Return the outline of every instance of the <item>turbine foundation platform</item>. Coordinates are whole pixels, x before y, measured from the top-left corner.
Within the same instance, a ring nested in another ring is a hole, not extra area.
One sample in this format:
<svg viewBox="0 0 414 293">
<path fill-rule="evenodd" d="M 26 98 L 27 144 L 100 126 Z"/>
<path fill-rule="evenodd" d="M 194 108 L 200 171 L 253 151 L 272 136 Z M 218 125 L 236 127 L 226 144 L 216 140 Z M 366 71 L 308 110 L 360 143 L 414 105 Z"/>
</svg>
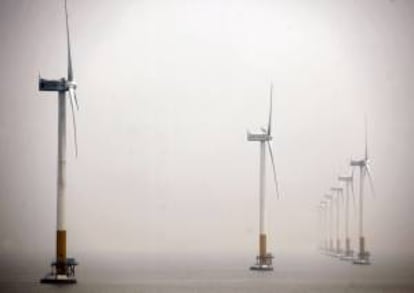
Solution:
<svg viewBox="0 0 414 293">
<path fill-rule="evenodd" d="M 330 249 L 328 250 L 327 250 L 325 254 L 328 256 L 332 257 L 336 257 L 337 255 L 337 251 L 334 249 Z"/>
<path fill-rule="evenodd" d="M 331 251 L 330 248 L 326 247 L 328 248 L 324 248 L 321 252 L 322 254 L 327 256 L 331 255 Z"/>
<path fill-rule="evenodd" d="M 333 254 L 334 257 L 341 258 L 342 254 L 343 256 L 343 251 L 339 249 L 338 249 L 334 251 Z"/>
<path fill-rule="evenodd" d="M 77 282 L 76 278 L 74 276 L 70 276 L 63 274 L 56 274 L 50 273 L 40 280 L 41 283 L 46 284 L 76 284 Z"/>
<path fill-rule="evenodd" d="M 348 261 L 353 260 L 354 260 L 354 251 L 352 250 L 347 250 L 343 252 L 345 253 L 339 258 L 342 260 Z"/>
<path fill-rule="evenodd" d="M 79 263 L 73 258 L 68 258 L 63 262 L 56 262 L 56 261 L 51 263 L 51 272 L 46 275 L 45 277 L 40 280 L 41 283 L 56 284 L 73 284 L 77 283 L 75 275 L 75 268 Z"/>
<path fill-rule="evenodd" d="M 353 264 L 364 265 L 369 265 L 371 264 L 370 260 L 370 256 L 369 252 L 365 252 L 367 251 L 363 252 L 359 252 L 357 257 L 353 259 Z"/>
<path fill-rule="evenodd" d="M 264 256 L 260 256 L 260 255 L 256 257 L 256 264 L 250 267 L 250 270 L 259 271 L 273 271 L 273 267 L 272 262 L 273 258 L 274 258 L 272 254 L 269 253 Z"/>
</svg>

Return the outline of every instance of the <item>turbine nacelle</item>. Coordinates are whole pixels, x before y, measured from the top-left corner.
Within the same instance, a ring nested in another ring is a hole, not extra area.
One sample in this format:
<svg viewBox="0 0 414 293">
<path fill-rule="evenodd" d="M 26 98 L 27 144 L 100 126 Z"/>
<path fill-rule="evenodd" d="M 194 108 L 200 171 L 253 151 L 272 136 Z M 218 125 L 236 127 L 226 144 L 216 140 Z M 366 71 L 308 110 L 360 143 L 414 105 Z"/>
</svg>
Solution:
<svg viewBox="0 0 414 293">
<path fill-rule="evenodd" d="M 65 78 L 57 79 L 59 80 L 54 80 L 46 79 L 39 77 L 39 91 L 65 92 L 71 90 L 69 89 L 75 90 L 77 87 L 77 83 L 73 81 L 66 80 Z"/>
<path fill-rule="evenodd" d="M 365 167 L 367 165 L 368 161 L 366 160 L 360 160 L 354 161 L 356 160 L 351 160 L 350 162 L 350 166 L 355 167 Z"/>
<path fill-rule="evenodd" d="M 338 176 L 338 180 L 340 181 L 347 182 L 352 182 L 353 180 L 353 176 Z"/>
<path fill-rule="evenodd" d="M 47 91 L 60 92 L 64 92 L 68 90 L 66 78 L 62 78 L 58 80 L 52 80 L 46 79 L 39 77 L 39 91 Z"/>
<path fill-rule="evenodd" d="M 339 187 L 331 187 L 331 191 L 336 192 L 342 192 L 343 190 L 343 188 Z"/>
<path fill-rule="evenodd" d="M 272 140 L 272 137 L 266 134 L 249 133 L 247 135 L 247 140 L 250 141 L 268 141 Z"/>
<path fill-rule="evenodd" d="M 324 197 L 328 200 L 332 200 L 333 196 L 330 194 L 325 194 Z"/>
<path fill-rule="evenodd" d="M 272 136 L 267 133 L 266 129 L 262 128 L 261 127 L 262 132 L 250 132 L 248 129 L 247 134 L 247 140 L 250 141 L 268 141 L 272 140 Z"/>
</svg>

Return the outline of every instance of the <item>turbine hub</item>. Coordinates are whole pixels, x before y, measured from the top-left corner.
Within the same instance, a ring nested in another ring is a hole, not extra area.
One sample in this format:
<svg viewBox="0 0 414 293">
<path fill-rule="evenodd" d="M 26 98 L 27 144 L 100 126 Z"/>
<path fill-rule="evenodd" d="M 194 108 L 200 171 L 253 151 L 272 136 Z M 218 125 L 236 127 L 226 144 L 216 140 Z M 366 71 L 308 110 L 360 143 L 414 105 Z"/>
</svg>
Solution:
<svg viewBox="0 0 414 293">
<path fill-rule="evenodd" d="M 77 83 L 74 81 L 66 81 L 66 85 L 67 89 L 76 89 L 77 87 Z"/>
</svg>

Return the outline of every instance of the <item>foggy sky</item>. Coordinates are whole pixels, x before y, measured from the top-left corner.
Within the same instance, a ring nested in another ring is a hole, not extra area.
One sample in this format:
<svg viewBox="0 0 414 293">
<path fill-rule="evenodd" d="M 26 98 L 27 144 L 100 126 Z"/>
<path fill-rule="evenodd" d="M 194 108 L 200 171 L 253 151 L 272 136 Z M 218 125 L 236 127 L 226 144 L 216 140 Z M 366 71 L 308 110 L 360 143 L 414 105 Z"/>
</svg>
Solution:
<svg viewBox="0 0 414 293">
<path fill-rule="evenodd" d="M 263 126 L 267 120 L 269 83 L 275 82 L 273 143 L 282 199 L 276 200 L 270 175 L 267 179 L 269 249 L 274 253 L 313 251 L 317 243 L 317 221 L 316 206 L 326 191 L 336 183 L 336 176 L 349 172 L 348 161 L 363 156 L 364 114 L 368 116 L 369 148 L 377 197 L 366 196 L 366 237 L 371 253 L 401 253 L 414 255 L 414 229 L 412 211 L 414 206 L 412 168 L 414 164 L 413 112 L 414 72 L 414 5 L 413 1 L 218 1 L 124 1 L 69 0 L 73 62 L 81 111 L 77 112 L 79 157 L 74 156 L 72 128 L 68 119 L 67 207 L 68 250 L 70 255 L 92 252 L 127 253 L 230 253 L 256 256 L 258 236 L 258 197 L 259 145 L 246 140 L 246 128 Z M 1 0 L 0 6 L 0 254 L 31 253 L 54 254 L 56 219 L 57 99 L 55 93 L 37 92 L 38 73 L 47 78 L 60 78 L 66 75 L 66 46 L 63 1 Z M 356 243 L 356 219 L 352 223 L 352 242 Z"/>
</svg>

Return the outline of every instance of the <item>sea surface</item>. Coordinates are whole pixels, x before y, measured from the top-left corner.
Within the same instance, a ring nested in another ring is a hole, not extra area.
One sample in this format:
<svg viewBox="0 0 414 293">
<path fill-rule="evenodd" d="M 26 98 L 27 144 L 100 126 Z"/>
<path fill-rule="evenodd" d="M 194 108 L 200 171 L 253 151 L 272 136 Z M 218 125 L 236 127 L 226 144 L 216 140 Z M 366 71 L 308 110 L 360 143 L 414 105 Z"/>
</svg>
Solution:
<svg viewBox="0 0 414 293">
<path fill-rule="evenodd" d="M 255 272 L 248 269 L 252 262 L 252 257 L 200 256 L 151 256 L 86 256 L 78 257 L 80 264 L 77 270 L 77 284 L 73 285 L 59 286 L 39 283 L 40 278 L 48 272 L 48 260 L 43 257 L 23 258 L 4 256 L 0 266 L 0 292 L 77 292 L 81 293 L 114 292 L 305 292 L 405 292 L 414 292 L 414 260 L 409 257 L 377 257 L 370 266 L 359 266 L 314 252 L 314 255 L 285 255 L 274 258 L 274 272 Z"/>
</svg>

